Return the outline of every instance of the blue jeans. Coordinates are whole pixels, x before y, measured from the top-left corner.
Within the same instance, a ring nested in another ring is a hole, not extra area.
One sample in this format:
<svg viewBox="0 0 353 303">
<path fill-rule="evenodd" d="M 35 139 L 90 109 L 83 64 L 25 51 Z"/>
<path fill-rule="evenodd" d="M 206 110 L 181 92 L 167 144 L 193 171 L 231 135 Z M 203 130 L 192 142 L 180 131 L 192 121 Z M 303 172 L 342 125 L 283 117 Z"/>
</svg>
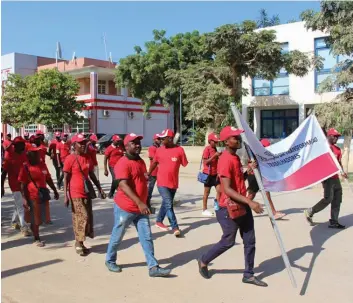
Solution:
<svg viewBox="0 0 353 303">
<path fill-rule="evenodd" d="M 159 192 L 162 197 L 162 203 L 161 207 L 157 216 L 157 222 L 163 222 L 163 221 L 166 215 L 167 216 L 169 221 L 172 228 L 173 229 L 178 228 L 177 220 L 174 211 L 173 206 L 173 202 L 176 191 L 176 189 L 172 189 L 165 187 L 158 187 Z"/>
<path fill-rule="evenodd" d="M 133 222 L 138 233 L 140 243 L 143 249 L 148 267 L 150 269 L 153 267 L 158 266 L 158 263 L 154 256 L 154 249 L 151 230 L 150 225 L 149 217 L 141 214 L 131 213 L 125 211 L 120 208 L 114 203 L 114 225 L 108 246 L 106 258 L 106 262 L 112 263 L 116 263 L 117 257 L 117 252 L 126 230 L 128 226 Z"/>
<path fill-rule="evenodd" d="M 156 176 L 149 176 L 148 185 L 148 192 L 147 205 L 150 207 L 151 206 L 150 203 L 152 195 L 156 181 Z"/>
</svg>

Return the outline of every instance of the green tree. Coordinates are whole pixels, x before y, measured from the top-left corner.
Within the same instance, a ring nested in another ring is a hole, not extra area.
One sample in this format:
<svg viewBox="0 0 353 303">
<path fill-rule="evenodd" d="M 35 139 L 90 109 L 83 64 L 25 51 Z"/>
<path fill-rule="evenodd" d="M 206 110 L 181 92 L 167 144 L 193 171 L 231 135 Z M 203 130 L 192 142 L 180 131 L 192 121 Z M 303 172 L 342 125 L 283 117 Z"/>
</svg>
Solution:
<svg viewBox="0 0 353 303">
<path fill-rule="evenodd" d="M 322 1 L 320 13 L 310 10 L 303 12 L 301 16 L 308 29 L 315 30 L 319 30 L 327 34 L 326 43 L 330 46 L 332 54 L 344 58 L 341 62 L 332 69 L 333 76 L 329 77 L 320 85 L 319 90 L 321 93 L 334 90 L 339 87 L 345 90 L 330 102 L 320 104 L 315 106 L 315 113 L 324 128 L 333 127 L 338 129 L 344 134 L 343 169 L 348 172 L 348 167 L 353 125 L 353 88 L 349 87 L 353 82 L 353 59 L 352 55 L 353 51 L 353 2 L 345 1 L 340 1 L 336 2 L 330 1 Z"/>
<path fill-rule="evenodd" d="M 196 31 L 191 33 L 179 34 L 167 39 L 165 31 L 153 30 L 154 39 L 145 43 L 144 51 L 140 46 L 135 46 L 135 54 L 126 57 L 120 60 L 116 73 L 116 82 L 118 86 L 128 87 L 134 96 L 142 100 L 146 113 L 150 107 L 158 101 L 167 107 L 174 104 L 175 119 L 177 131 L 181 130 L 179 123 L 179 109 L 180 83 L 171 83 L 166 76 L 166 72 L 172 69 L 177 70 L 185 69 L 189 64 L 193 64 L 201 60 L 210 57 L 210 54 L 205 46 L 205 37 Z"/>
<path fill-rule="evenodd" d="M 258 76 L 272 81 L 283 67 L 291 74 L 299 76 L 305 76 L 313 64 L 320 65 L 320 60 L 315 60 L 296 50 L 284 54 L 280 43 L 276 41 L 276 33 L 272 30 L 264 30 L 256 31 L 257 27 L 254 21 L 245 21 L 241 24 L 227 24 L 215 29 L 215 31 L 206 35 L 206 43 L 213 55 L 211 60 L 205 60 L 195 64 L 189 65 L 187 69 L 180 71 L 172 70 L 167 73 L 169 78 L 180 82 L 182 89 L 186 94 L 183 101 L 189 114 L 194 112 L 197 120 L 202 119 L 209 124 L 209 131 L 222 124 L 221 118 L 230 120 L 229 102 L 235 102 L 240 108 L 242 96 L 246 95 L 248 91 L 242 87 L 243 77 L 251 77 Z"/>
<path fill-rule="evenodd" d="M 56 69 L 49 69 L 40 71 L 33 75 L 23 78 L 18 75 L 10 75 L 5 87 L 2 102 L 2 121 L 17 127 L 21 127 L 27 124 L 37 123 L 49 126 L 53 125 L 74 124 L 81 119 L 77 112 L 82 111 L 84 104 L 76 101 L 76 97 L 79 89 L 79 84 L 72 76 L 60 72 Z"/>
<path fill-rule="evenodd" d="M 269 17 L 267 11 L 264 9 L 262 9 L 259 11 L 260 15 L 257 21 L 257 28 L 262 28 L 274 26 L 280 24 L 280 19 L 278 14 L 271 17 Z"/>
</svg>

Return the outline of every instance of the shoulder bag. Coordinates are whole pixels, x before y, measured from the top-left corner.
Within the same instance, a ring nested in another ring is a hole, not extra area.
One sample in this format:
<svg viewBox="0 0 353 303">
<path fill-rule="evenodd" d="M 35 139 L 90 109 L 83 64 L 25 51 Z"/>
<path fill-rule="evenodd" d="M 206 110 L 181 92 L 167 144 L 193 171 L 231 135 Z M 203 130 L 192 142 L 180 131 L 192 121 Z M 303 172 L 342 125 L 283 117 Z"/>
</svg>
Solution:
<svg viewBox="0 0 353 303">
<path fill-rule="evenodd" d="M 230 219 L 236 219 L 245 215 L 246 215 L 247 211 L 245 205 L 242 204 L 234 201 L 229 198 L 227 198 L 225 202 L 226 202 L 227 212 L 228 210 L 228 215 Z"/>
<path fill-rule="evenodd" d="M 209 179 L 210 169 L 210 164 L 208 167 L 208 174 L 207 174 L 202 171 L 203 155 L 201 158 L 199 170 L 198 174 L 197 179 L 200 183 L 206 184 L 207 183 Z M 208 160 L 210 158 L 209 156 Z"/>
<path fill-rule="evenodd" d="M 92 184 L 90 180 L 87 178 L 85 176 L 78 160 L 77 155 L 75 155 L 76 160 L 79 167 L 79 168 L 84 180 L 84 190 L 88 197 L 88 198 L 93 199 L 97 198 L 97 196 Z"/>
<path fill-rule="evenodd" d="M 40 204 L 44 204 L 46 201 L 50 201 L 51 199 L 50 193 L 49 189 L 45 187 L 41 188 L 38 187 L 36 183 L 31 176 L 29 169 L 27 165 L 24 165 L 25 168 L 28 174 L 31 181 L 37 189 L 38 191 L 39 202 Z"/>
</svg>

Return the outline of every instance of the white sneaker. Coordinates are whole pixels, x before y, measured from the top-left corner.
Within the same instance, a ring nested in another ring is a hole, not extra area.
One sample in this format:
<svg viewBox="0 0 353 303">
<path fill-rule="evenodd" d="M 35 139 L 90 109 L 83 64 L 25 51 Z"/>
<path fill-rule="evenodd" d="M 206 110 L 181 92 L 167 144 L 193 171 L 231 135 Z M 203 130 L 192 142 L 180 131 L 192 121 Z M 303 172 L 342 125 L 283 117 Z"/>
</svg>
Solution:
<svg viewBox="0 0 353 303">
<path fill-rule="evenodd" d="M 203 212 L 202 210 L 202 216 L 211 217 L 215 216 L 214 215 L 214 213 L 208 210 L 204 210 Z"/>
</svg>

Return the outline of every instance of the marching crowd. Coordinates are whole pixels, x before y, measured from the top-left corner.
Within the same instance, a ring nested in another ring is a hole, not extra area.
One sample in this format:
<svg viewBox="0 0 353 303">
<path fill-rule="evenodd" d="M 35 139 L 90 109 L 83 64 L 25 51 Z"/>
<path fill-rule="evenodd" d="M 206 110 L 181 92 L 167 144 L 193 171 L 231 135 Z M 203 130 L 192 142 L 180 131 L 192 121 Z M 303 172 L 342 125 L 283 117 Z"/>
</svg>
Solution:
<svg viewBox="0 0 353 303">
<path fill-rule="evenodd" d="M 91 252 L 84 244 L 86 237 L 94 238 L 92 202 L 97 197 L 93 182 L 101 199 L 108 197 L 100 185 L 96 144 L 97 136 L 93 134 L 77 134 L 70 139 L 68 134 L 55 133 L 55 138 L 47 148 L 43 132 L 37 131 L 35 135 L 26 134 L 12 139 L 9 134 L 2 142 L 2 197 L 5 192 L 6 177 L 14 198 L 14 210 L 11 221 L 12 227 L 21 231 L 24 237 L 33 236 L 35 245 L 42 248 L 45 244 L 39 236 L 39 226 L 43 224 L 52 224 L 50 213 L 50 192 L 46 185 L 53 191 L 54 199 L 59 200 L 59 191 L 63 190 L 65 207 L 71 207 L 76 253 L 84 257 Z M 163 200 L 156 218 L 155 226 L 164 231 L 171 230 L 176 238 L 182 235 L 173 206 L 174 197 L 179 186 L 179 166 L 187 166 L 188 162 L 184 149 L 174 142 L 174 131 L 167 129 L 153 136 L 153 145 L 148 148 L 149 169 L 140 155 L 142 136 L 131 133 L 122 138 L 117 135 L 113 136 L 111 145 L 106 149 L 104 157 L 104 176 L 111 175 L 112 180 L 108 198 L 114 199 L 114 224 L 107 250 L 105 265 L 111 272 L 121 272 L 121 268 L 117 263 L 117 253 L 126 230 L 131 223 L 135 225 L 151 277 L 169 276 L 171 270 L 160 266 L 155 257 L 149 215 L 155 213 L 155 209 L 151 206 L 151 199 L 155 184 Z M 209 145 L 204 149 L 201 161 L 202 170 L 197 178 L 204 184 L 202 216 L 215 216 L 223 231 L 220 241 L 198 259 L 199 271 L 202 277 L 209 279 L 208 265 L 213 260 L 232 247 L 238 230 L 243 240 L 245 263 L 243 282 L 259 286 L 268 286 L 254 275 L 255 241 L 254 221 L 252 211 L 260 215 L 264 211 L 261 204 L 253 200 L 259 188 L 252 170 L 257 167 L 256 161 L 249 162 L 248 167 L 244 170 L 237 152 L 242 146 L 241 134 L 243 130 L 228 126 L 222 129 L 219 136 L 213 133 L 208 136 Z M 337 222 L 342 198 L 342 190 L 338 176 L 333 176 L 323 182 L 324 190 L 324 198 L 312 208 L 305 211 L 306 218 L 311 223 L 314 214 L 331 204 L 331 218 L 329 228 L 345 228 Z M 342 154 L 336 144 L 339 133 L 331 128 L 327 133 L 329 145 L 340 162 Z M 216 197 L 214 201 L 215 214 L 206 208 L 211 187 L 216 188 Z M 49 156 L 55 169 L 56 181 L 55 185 L 46 164 L 46 156 Z M 276 211 L 271 199 L 270 193 L 266 193 L 275 219 L 281 219 L 285 214 Z M 218 142 L 224 142 L 225 150 L 221 152 L 217 149 Z M 264 138 L 261 142 L 266 148 L 271 143 Z M 165 224 L 165 216 L 169 221 L 170 227 Z M 248 180 L 248 188 L 244 183 Z"/>
</svg>

